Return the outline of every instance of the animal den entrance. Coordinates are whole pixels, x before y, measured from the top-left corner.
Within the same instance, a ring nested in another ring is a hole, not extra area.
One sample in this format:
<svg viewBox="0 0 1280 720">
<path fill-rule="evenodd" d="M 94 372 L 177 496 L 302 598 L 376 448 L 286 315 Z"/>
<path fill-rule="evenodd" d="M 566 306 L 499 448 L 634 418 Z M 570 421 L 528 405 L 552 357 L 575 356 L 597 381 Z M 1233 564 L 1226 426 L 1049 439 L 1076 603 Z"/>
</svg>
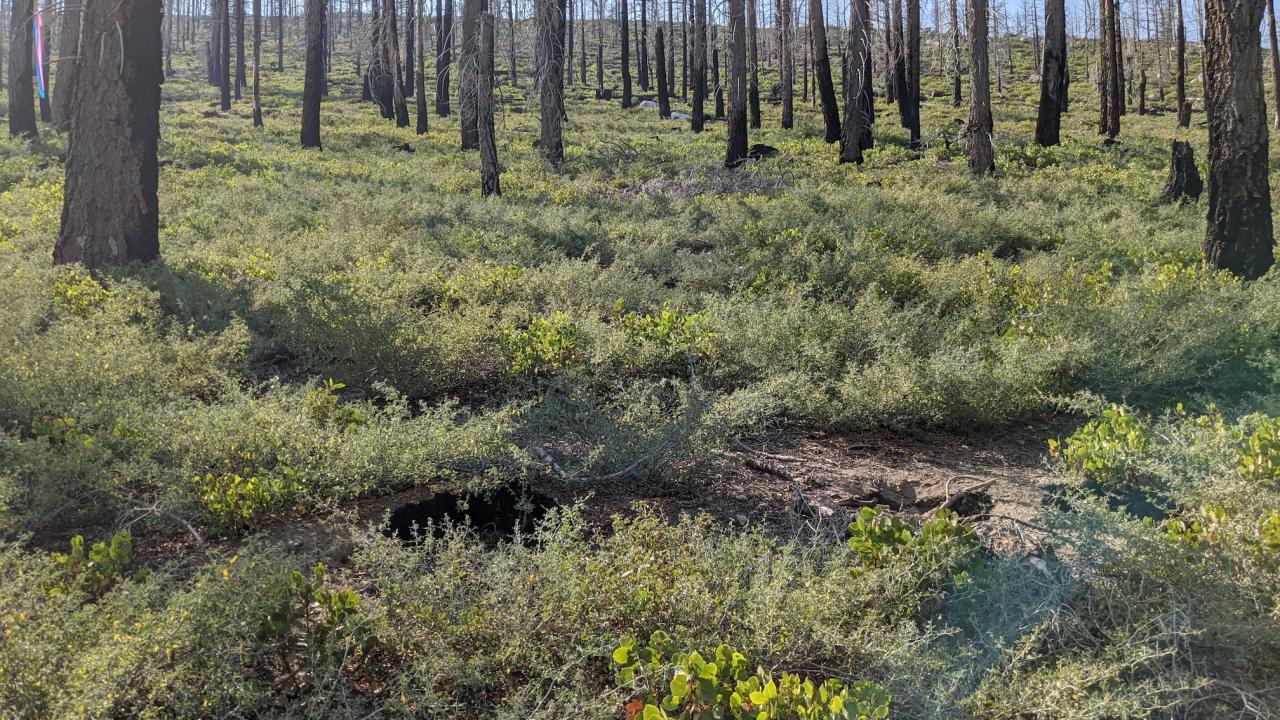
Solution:
<svg viewBox="0 0 1280 720">
<path fill-rule="evenodd" d="M 551 509 L 559 505 L 551 498 L 523 487 L 503 486 L 488 492 L 469 494 L 439 493 L 421 501 L 400 506 L 391 513 L 389 524 L 383 533 L 411 544 L 428 533 L 441 538 L 448 526 L 467 526 L 473 528 L 482 538 L 511 542 L 518 534 L 525 537 L 531 536 L 537 523 Z"/>
</svg>

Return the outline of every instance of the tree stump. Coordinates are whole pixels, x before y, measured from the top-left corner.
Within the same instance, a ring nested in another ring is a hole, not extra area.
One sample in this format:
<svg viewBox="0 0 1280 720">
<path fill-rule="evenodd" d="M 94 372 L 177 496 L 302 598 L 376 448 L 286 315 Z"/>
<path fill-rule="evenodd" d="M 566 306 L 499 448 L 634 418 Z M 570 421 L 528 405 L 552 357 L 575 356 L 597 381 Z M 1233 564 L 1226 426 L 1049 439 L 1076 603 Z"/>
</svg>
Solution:
<svg viewBox="0 0 1280 720">
<path fill-rule="evenodd" d="M 1184 141 L 1174 141 L 1172 147 L 1170 173 L 1161 200 L 1165 203 L 1181 202 L 1186 203 L 1195 203 L 1203 190 L 1203 184 L 1197 169 L 1191 144 Z"/>
</svg>

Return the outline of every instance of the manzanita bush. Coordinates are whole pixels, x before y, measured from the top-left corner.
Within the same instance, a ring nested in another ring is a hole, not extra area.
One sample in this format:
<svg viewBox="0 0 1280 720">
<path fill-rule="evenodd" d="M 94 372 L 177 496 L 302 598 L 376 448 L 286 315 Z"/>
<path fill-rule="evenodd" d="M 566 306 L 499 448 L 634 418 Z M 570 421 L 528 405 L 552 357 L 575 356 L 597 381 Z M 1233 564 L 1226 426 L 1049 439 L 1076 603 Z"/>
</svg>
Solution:
<svg viewBox="0 0 1280 720">
<path fill-rule="evenodd" d="M 849 686 L 837 679 L 818 681 L 792 673 L 783 673 L 776 679 L 771 671 L 759 666 L 752 670 L 750 661 L 744 654 L 723 643 L 706 656 L 696 651 L 681 650 L 665 631 L 653 632 L 647 644 L 641 646 L 635 638 L 625 639 L 613 653 L 619 685 L 633 688 L 637 692 L 625 708 L 630 719 L 651 720 L 677 719 L 682 720 L 882 720 L 889 717 L 890 694 L 874 683 L 862 680 Z"/>
</svg>

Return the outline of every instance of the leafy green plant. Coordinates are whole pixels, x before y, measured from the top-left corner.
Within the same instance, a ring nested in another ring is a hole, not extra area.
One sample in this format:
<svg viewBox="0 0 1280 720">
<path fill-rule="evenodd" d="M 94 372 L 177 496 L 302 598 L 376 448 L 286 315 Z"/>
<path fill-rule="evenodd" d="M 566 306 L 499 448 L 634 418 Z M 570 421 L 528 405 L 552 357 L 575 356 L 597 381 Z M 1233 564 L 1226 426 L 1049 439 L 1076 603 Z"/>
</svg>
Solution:
<svg viewBox="0 0 1280 720">
<path fill-rule="evenodd" d="M 960 522 L 959 514 L 945 509 L 939 511 L 915 530 L 896 517 L 882 512 L 877 508 L 863 507 L 850 527 L 849 547 L 858 554 L 861 564 L 855 568 L 855 574 L 885 564 L 890 558 L 906 554 L 914 554 L 935 561 L 958 548 L 962 556 L 976 548 L 977 539 L 971 527 Z"/>
<path fill-rule="evenodd" d="M 1263 420 L 1252 433 L 1242 439 L 1241 445 L 1237 451 L 1237 467 L 1242 476 L 1252 481 L 1258 482 L 1275 483 L 1280 482 L 1280 418 L 1268 418 Z"/>
<path fill-rule="evenodd" d="M 345 431 L 353 430 L 366 424 L 367 416 L 358 408 L 341 402 L 337 392 L 347 387 L 342 383 L 327 379 L 324 385 L 315 387 L 308 391 L 305 401 L 307 414 L 314 421 L 323 426 L 333 426 Z"/>
<path fill-rule="evenodd" d="M 57 578 L 46 585 L 46 591 L 53 595 L 80 594 L 93 598 L 99 597 L 125 578 L 127 568 L 132 563 L 134 553 L 131 534 L 126 530 L 115 534 L 109 543 L 95 542 L 87 552 L 84 537 L 78 534 L 71 539 L 69 553 L 51 553 L 51 559 L 60 572 Z M 133 576 L 139 580 L 145 578 L 145 571 L 141 571 Z"/>
<path fill-rule="evenodd" d="M 269 607 L 259 629 L 259 636 L 265 641 L 275 644 L 279 650 L 279 658 L 285 675 L 296 688 L 301 688 L 307 678 L 300 670 L 304 659 L 329 664 L 348 659 L 357 660 L 354 651 L 367 650 L 371 643 L 371 637 L 360 625 L 360 596 L 351 590 L 326 588 L 326 566 L 320 562 L 313 566 L 310 579 L 300 570 L 291 571 L 278 590 L 278 600 Z"/>
<path fill-rule="evenodd" d="M 58 277 L 51 289 L 55 305 L 69 314 L 78 317 L 86 317 L 108 300 L 116 295 L 115 291 L 106 288 L 90 274 L 77 269 L 65 269 Z"/>
<path fill-rule="evenodd" d="M 1123 406 L 1114 405 L 1084 425 L 1063 442 L 1053 439 L 1048 440 L 1050 458 L 1092 479 L 1105 482 L 1118 482 L 1132 479 L 1136 459 L 1147 449 L 1149 441 L 1147 426 L 1138 417 Z"/>
<path fill-rule="evenodd" d="M 56 445 L 81 445 L 88 447 L 94 445 L 94 439 L 92 435 L 85 431 L 74 417 L 64 416 L 59 417 L 51 416 L 43 416 L 32 421 L 31 426 L 31 432 L 34 437 Z"/>
<path fill-rule="evenodd" d="M 862 681 L 849 686 L 834 678 L 817 683 L 794 673 L 783 673 L 776 681 L 771 671 L 758 666 L 753 673 L 748 657 L 723 643 L 705 657 L 697 651 L 680 651 L 667 633 L 656 630 L 643 647 L 633 638 L 626 639 L 613 651 L 612 660 L 618 668 L 616 679 L 619 684 L 634 687 L 640 694 L 626 706 L 629 717 L 644 720 L 678 719 L 695 720 L 722 718 L 765 720 L 879 720 L 889 717 L 890 695 L 874 683 Z"/>
<path fill-rule="evenodd" d="M 231 532 L 255 528 L 272 515 L 288 511 L 296 504 L 302 486 L 295 470 L 286 466 L 282 466 L 273 471 L 260 470 L 252 474 L 242 475 L 235 473 L 209 473 L 192 478 L 204 512 L 218 529 Z"/>
<path fill-rule="evenodd" d="M 579 331 L 572 318 L 566 313 L 557 311 L 545 318 L 535 318 L 524 331 L 508 330 L 503 337 L 510 356 L 509 367 L 512 374 L 540 376 L 569 364 L 577 357 L 579 349 Z"/>
</svg>

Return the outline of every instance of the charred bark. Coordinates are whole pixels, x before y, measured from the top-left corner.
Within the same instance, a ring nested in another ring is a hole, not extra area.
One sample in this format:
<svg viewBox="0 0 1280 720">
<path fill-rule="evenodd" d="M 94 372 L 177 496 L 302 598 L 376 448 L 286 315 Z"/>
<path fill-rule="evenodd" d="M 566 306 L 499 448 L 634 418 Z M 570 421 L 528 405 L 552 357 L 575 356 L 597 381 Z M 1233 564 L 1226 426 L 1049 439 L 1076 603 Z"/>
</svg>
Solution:
<svg viewBox="0 0 1280 720">
<path fill-rule="evenodd" d="M 479 74 L 480 35 L 479 28 L 479 18 L 482 0 L 463 0 L 463 7 L 461 45 L 458 60 L 458 94 L 460 137 L 460 146 L 462 150 L 471 150 L 479 148 L 476 106 L 477 89 L 480 81 Z"/>
<path fill-rule="evenodd" d="M 1225 269 L 1247 280 L 1263 276 L 1275 262 L 1268 168 L 1268 130 L 1266 122 L 1259 31 L 1265 0 L 1207 0 L 1205 37 L 1208 132 L 1208 222 L 1204 250 L 1207 261 L 1215 268 Z"/>
<path fill-rule="evenodd" d="M 1171 159 L 1169 176 L 1161 198 L 1164 203 L 1182 202 L 1193 203 L 1197 201 L 1203 190 L 1203 184 L 1196 165 L 1192 148 L 1189 142 L 1175 140 L 1172 144 Z"/>
<path fill-rule="evenodd" d="M 1060 144 L 1061 115 L 1065 104 L 1067 58 L 1066 53 L 1065 0 L 1046 0 L 1045 15 L 1045 41 L 1041 72 L 1041 90 L 1035 136 L 1037 144 L 1046 147 Z"/>
<path fill-rule="evenodd" d="M 824 139 L 828 144 L 840 141 L 840 113 L 835 94 L 831 71 L 824 14 L 821 0 L 808 0 L 810 28 L 818 95 L 820 99 L 825 131 Z"/>
<path fill-rule="evenodd" d="M 426 50 L 424 26 L 425 20 L 425 0 L 416 0 L 416 16 L 414 25 L 418 50 L 416 61 L 415 91 L 416 97 L 415 103 L 416 117 L 415 133 L 420 135 L 428 132 L 429 128 L 428 109 L 425 91 L 425 60 Z"/>
<path fill-rule="evenodd" d="M 669 90 L 666 60 L 667 60 L 663 28 L 657 28 L 655 35 L 656 72 L 657 76 L 659 116 L 665 119 L 671 117 Z"/>
<path fill-rule="evenodd" d="M 551 164 L 559 165 L 564 159 L 562 126 L 564 111 L 562 53 L 558 30 L 561 20 L 561 7 L 558 0 L 536 0 L 537 61 L 539 84 L 541 136 L 540 145 Z"/>
<path fill-rule="evenodd" d="M 38 135 L 33 83 L 33 46 L 34 40 L 31 18 L 34 12 L 34 0 L 12 0 L 12 11 L 10 29 L 8 101 L 8 125 L 10 138 L 22 136 L 32 138 Z"/>
<path fill-rule="evenodd" d="M 493 14 L 485 12 L 481 15 L 480 26 L 481 41 L 479 77 L 476 102 L 481 170 L 481 191 L 483 196 L 501 195 L 499 178 L 500 170 L 498 160 L 494 122 L 494 69 L 493 64 L 495 23 Z"/>
<path fill-rule="evenodd" d="M 759 81 L 758 25 L 756 0 L 746 0 L 748 60 L 749 68 L 748 102 L 749 106 L 749 127 L 758 130 L 761 126 L 761 115 Z"/>
<path fill-rule="evenodd" d="M 693 39 L 691 52 L 693 105 L 691 115 L 691 128 L 693 132 L 702 132 L 705 125 L 705 107 L 707 83 L 706 52 L 706 0 L 694 0 Z"/>
<path fill-rule="evenodd" d="M 76 82 L 76 58 L 79 54 L 79 48 L 82 8 L 80 0 L 64 0 L 62 15 L 62 25 L 60 33 L 59 54 L 53 91 L 53 111 L 55 128 L 64 132 L 70 130 L 70 106 Z"/>
<path fill-rule="evenodd" d="M 301 147 L 310 147 L 321 148 L 320 125 L 320 108 L 323 91 L 323 18 L 325 11 L 326 0 L 306 0 L 306 26 L 305 65 L 302 110 L 301 137 Z"/>
<path fill-rule="evenodd" d="M 792 0 L 779 0 L 779 10 L 778 21 L 780 33 L 779 41 L 780 45 L 780 79 L 782 95 L 781 122 L 782 129 L 791 129 L 794 124 L 794 76 Z"/>
<path fill-rule="evenodd" d="M 727 134 L 726 167 L 736 167 L 746 160 L 748 151 L 747 80 L 747 50 L 744 0 L 728 0 L 729 48 L 729 107 L 727 121 Z"/>
<path fill-rule="evenodd" d="M 872 57 L 870 8 L 868 0 L 853 0 L 851 4 L 852 26 L 844 60 L 843 86 L 845 106 L 839 159 L 841 163 L 853 162 L 861 165 L 864 151 L 872 146 L 872 124 L 874 117 L 872 82 Z"/>
</svg>

